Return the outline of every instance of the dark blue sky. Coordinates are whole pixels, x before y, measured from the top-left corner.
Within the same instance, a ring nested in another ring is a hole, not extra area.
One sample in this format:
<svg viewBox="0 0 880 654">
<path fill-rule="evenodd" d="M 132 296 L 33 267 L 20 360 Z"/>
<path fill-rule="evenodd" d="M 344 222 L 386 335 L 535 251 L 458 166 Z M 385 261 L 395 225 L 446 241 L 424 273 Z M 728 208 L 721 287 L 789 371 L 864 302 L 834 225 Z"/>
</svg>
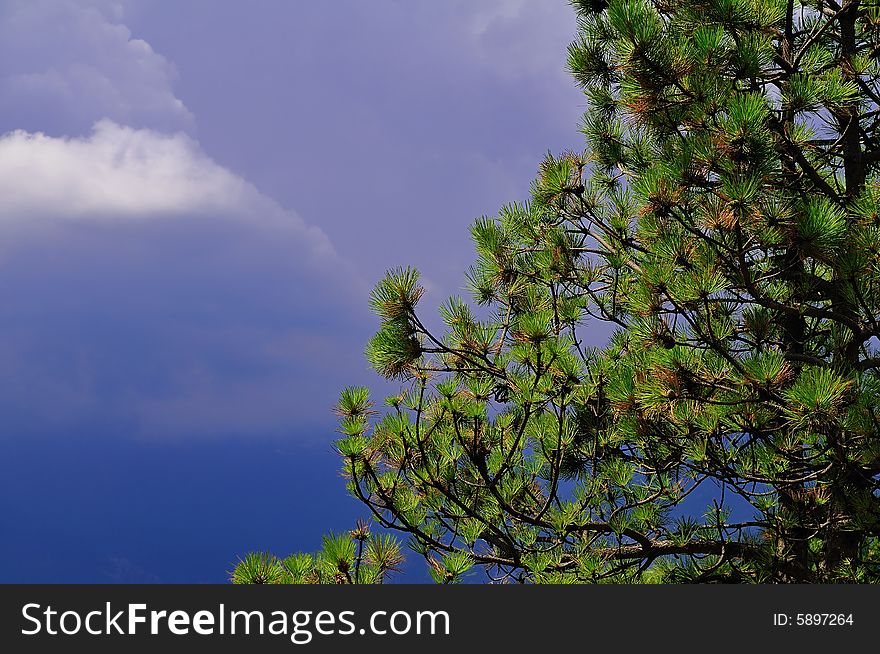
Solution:
<svg viewBox="0 0 880 654">
<path fill-rule="evenodd" d="M 238 554 L 265 547 L 280 553 L 316 549 L 325 530 L 348 528 L 365 511 L 346 495 L 331 448 L 334 435 L 333 405 L 341 387 L 357 382 L 388 391 L 367 368 L 361 352 L 375 325 L 366 305 L 369 288 L 387 267 L 415 264 L 427 284 L 426 310 L 461 288 L 463 271 L 473 258 L 466 228 L 474 218 L 527 196 L 529 183 L 545 151 L 580 146 L 577 125 L 584 102 L 564 70 L 565 48 L 575 29 L 572 11 L 565 0 L 406 0 L 222 3 L 205 0 L 0 0 L 0 463 L 0 513 L 6 522 L 0 542 L 1 582 L 220 582 Z M 415 557 L 408 580 L 425 579 Z"/>
</svg>

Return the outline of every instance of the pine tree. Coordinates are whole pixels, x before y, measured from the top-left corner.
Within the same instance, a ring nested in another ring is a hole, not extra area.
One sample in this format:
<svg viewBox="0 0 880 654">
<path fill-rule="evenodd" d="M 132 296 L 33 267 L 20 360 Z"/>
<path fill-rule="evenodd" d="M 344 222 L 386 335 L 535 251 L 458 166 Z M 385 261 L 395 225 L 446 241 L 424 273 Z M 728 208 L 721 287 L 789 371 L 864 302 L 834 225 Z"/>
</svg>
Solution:
<svg viewBox="0 0 880 654">
<path fill-rule="evenodd" d="M 393 269 L 376 287 L 370 300 L 382 323 L 366 354 L 378 373 L 404 382 L 379 415 L 364 388 L 347 388 L 339 400 L 341 439 L 336 443 L 351 490 L 383 526 L 408 535 L 439 581 L 456 581 L 472 566 L 482 566 L 494 579 L 530 582 L 876 582 L 880 576 L 880 424 L 880 354 L 880 186 L 878 182 L 880 103 L 880 2 L 876 0 L 608 0 L 576 0 L 578 37 L 569 48 L 569 69 L 585 92 L 584 149 L 545 158 L 527 203 L 506 205 L 496 217 L 477 220 L 471 231 L 478 259 L 466 275 L 476 308 L 453 296 L 441 308 L 446 334 L 431 333 L 416 311 L 422 293 L 416 270 Z M 603 323 L 614 328 L 608 343 L 595 343 Z"/>
</svg>

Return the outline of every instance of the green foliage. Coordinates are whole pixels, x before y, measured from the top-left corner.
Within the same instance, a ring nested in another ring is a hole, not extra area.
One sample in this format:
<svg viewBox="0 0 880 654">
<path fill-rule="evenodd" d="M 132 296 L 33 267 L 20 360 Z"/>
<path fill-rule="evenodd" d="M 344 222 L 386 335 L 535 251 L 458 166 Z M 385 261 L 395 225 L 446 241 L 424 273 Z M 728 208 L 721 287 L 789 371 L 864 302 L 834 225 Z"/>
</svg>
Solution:
<svg viewBox="0 0 880 654">
<path fill-rule="evenodd" d="M 230 576 L 230 580 L 236 584 L 280 584 L 285 576 L 284 566 L 275 556 L 268 552 L 254 552 L 246 555 L 236 566 Z"/>
<path fill-rule="evenodd" d="M 297 553 L 281 559 L 267 552 L 249 553 L 237 563 L 230 575 L 230 581 L 235 584 L 373 584 L 382 583 L 393 573 L 398 572 L 404 559 L 397 539 L 387 534 L 372 534 L 365 522 L 359 522 L 356 528 L 349 533 L 335 534 L 331 533 L 324 536 L 322 549 L 315 554 Z"/>
<path fill-rule="evenodd" d="M 477 258 L 465 276 L 479 313 L 460 298 L 451 298 L 439 309 L 447 333 L 429 333 L 415 310 L 423 293 L 414 269 L 393 270 L 376 286 L 370 302 L 381 323 L 366 352 L 376 372 L 405 384 L 377 414 L 364 388 L 346 388 L 338 404 L 341 437 L 336 444 L 351 491 L 383 525 L 407 532 L 437 583 L 457 582 L 477 565 L 500 582 L 815 582 L 880 580 L 880 530 L 878 409 L 880 360 L 874 350 L 880 331 L 880 142 L 874 134 L 880 121 L 880 11 L 875 2 L 791 3 L 786 0 L 575 0 L 579 33 L 568 49 L 568 64 L 589 105 L 581 126 L 586 149 L 546 157 L 533 184 L 530 201 L 477 220 L 471 230 Z M 351 558 L 351 541 L 330 536 L 313 566 L 320 576 L 337 575 Z M 264 556 L 239 565 L 271 579 L 272 561 Z M 615 332 L 601 348 L 591 348 L 599 322 Z M 385 561 L 384 541 L 373 540 L 371 561 Z M 692 510 L 698 496 L 708 510 Z"/>
<path fill-rule="evenodd" d="M 413 321 L 413 311 L 424 290 L 417 285 L 419 274 L 413 268 L 391 270 L 375 288 L 369 301 L 374 311 L 382 320 L 382 326 L 367 346 L 366 357 L 373 367 L 388 377 L 404 377 L 410 372 L 412 365 L 419 359 L 421 352 L 420 331 Z"/>
</svg>

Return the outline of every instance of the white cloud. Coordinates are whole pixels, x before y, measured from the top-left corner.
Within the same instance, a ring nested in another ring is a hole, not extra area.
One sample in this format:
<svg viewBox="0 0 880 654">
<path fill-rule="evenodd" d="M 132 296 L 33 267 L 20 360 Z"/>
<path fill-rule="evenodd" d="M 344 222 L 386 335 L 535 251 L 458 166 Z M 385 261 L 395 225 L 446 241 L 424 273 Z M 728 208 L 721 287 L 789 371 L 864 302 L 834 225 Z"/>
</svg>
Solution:
<svg viewBox="0 0 880 654">
<path fill-rule="evenodd" d="M 12 0 L 0 6 L 0 127 L 5 128 L 50 129 L 57 133 L 82 133 L 97 119 L 106 118 L 137 127 L 150 127 L 167 130 L 188 129 L 194 124 L 192 115 L 172 90 L 177 73 L 174 66 L 143 40 L 134 37 L 121 21 L 123 14 L 122 3 L 105 0 Z"/>
<path fill-rule="evenodd" d="M 169 135 L 145 129 L 133 129 L 102 119 L 87 138 L 54 137 L 20 130 L 0 136 L 0 224 L 26 224 L 38 220 L 122 221 L 159 219 L 165 216 L 208 215 L 234 218 L 298 233 L 300 242 L 314 254 L 336 257 L 333 248 L 325 234 L 317 228 L 306 224 L 296 213 L 284 209 L 240 177 L 215 162 L 201 151 L 196 141 L 182 133 Z"/>
<path fill-rule="evenodd" d="M 31 216 L 113 218 L 158 216 L 169 212 L 204 211 L 239 204 L 246 185 L 243 181 L 202 154 L 194 141 L 182 134 L 167 135 L 147 130 L 137 130 L 105 120 L 96 123 L 92 134 L 83 138 L 54 137 L 20 130 L 0 136 L 0 214 L 6 219 Z"/>
</svg>

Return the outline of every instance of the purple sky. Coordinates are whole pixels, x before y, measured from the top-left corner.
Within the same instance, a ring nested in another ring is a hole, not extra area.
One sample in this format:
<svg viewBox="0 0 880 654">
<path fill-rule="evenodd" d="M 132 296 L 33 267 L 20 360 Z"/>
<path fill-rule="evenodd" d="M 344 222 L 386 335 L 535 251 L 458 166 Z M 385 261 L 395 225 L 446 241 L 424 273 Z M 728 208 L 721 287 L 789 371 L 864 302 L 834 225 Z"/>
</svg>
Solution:
<svg viewBox="0 0 880 654">
<path fill-rule="evenodd" d="M 22 515 L 4 546 L 0 581 L 223 581 L 224 565 L 248 548 L 313 549 L 324 528 L 344 528 L 360 510 L 334 473 L 332 406 L 341 387 L 356 382 L 383 388 L 363 363 L 362 347 L 376 325 L 366 306 L 369 288 L 389 266 L 417 265 L 427 285 L 426 311 L 459 289 L 473 255 L 466 229 L 473 219 L 528 195 L 529 183 L 545 151 L 580 146 L 577 126 L 584 101 L 564 70 L 565 48 L 574 31 L 573 12 L 564 0 L 375 0 L 220 2 L 205 0 L 0 0 L 0 409 L 4 514 Z M 199 563 L 176 561 L 167 539 L 201 554 Z M 103 529 L 76 517 L 105 515 Z M 76 547 L 45 547 L 47 542 L 76 543 Z M 228 507 L 239 511 L 231 526 Z"/>
</svg>

